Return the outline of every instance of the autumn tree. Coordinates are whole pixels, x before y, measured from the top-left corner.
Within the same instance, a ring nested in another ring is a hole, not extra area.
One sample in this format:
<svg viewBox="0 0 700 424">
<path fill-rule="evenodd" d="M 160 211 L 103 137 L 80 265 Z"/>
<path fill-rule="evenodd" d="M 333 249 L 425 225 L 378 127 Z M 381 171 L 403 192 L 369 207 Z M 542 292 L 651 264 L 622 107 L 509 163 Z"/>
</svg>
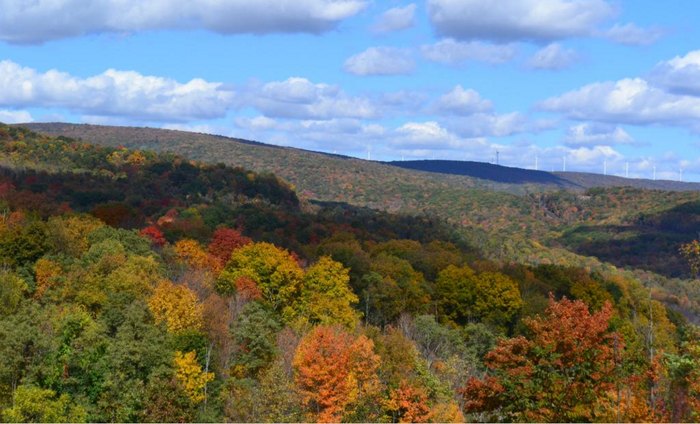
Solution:
<svg viewBox="0 0 700 424">
<path fill-rule="evenodd" d="M 355 404 L 359 397 L 371 396 L 378 388 L 376 373 L 378 366 L 378 357 L 373 352 L 373 343 L 362 336 L 354 341 L 352 336 L 339 327 L 320 326 L 315 328 L 301 340 L 294 357 L 295 383 L 303 405 L 312 419 L 321 422 L 335 422 L 341 420 L 351 405 Z"/>
<path fill-rule="evenodd" d="M 391 421 L 397 423 L 416 423 L 428 422 L 431 417 L 431 409 L 428 401 L 428 397 L 424 390 L 411 386 L 407 381 L 402 380 L 398 388 L 392 390 L 388 398 L 385 402 L 385 407 Z"/>
<path fill-rule="evenodd" d="M 48 221 L 48 235 L 55 252 L 75 257 L 79 257 L 86 252 L 90 245 L 89 234 L 96 230 L 105 226 L 103 222 L 93 216 L 87 215 L 75 215 L 71 216 L 63 216 L 51 217 Z"/>
<path fill-rule="evenodd" d="M 162 231 L 158 227 L 154 225 L 150 225 L 142 229 L 139 233 L 140 235 L 149 239 L 154 246 L 160 247 L 164 246 L 167 241 Z"/>
<path fill-rule="evenodd" d="M 304 275 L 299 299 L 294 309 L 298 317 L 309 323 L 329 325 L 340 324 L 350 328 L 354 326 L 358 319 L 358 313 L 351 307 L 358 302 L 358 298 L 351 290 L 349 286 L 349 271 L 339 263 L 325 256 L 316 263 L 307 269 Z"/>
<path fill-rule="evenodd" d="M 615 350 L 622 347 L 621 335 L 609 331 L 609 322 L 613 312 L 610 303 L 606 303 L 600 311 L 591 314 L 584 302 L 565 299 L 557 302 L 552 297 L 545 316 L 524 320 L 531 335 L 502 340 L 484 359 L 489 372 L 483 379 L 471 378 L 462 390 L 466 413 L 490 413 L 489 418 L 510 421 L 586 421 L 596 419 L 599 413 L 596 409 L 599 399 L 608 395 L 614 387 L 615 377 Z"/>
<path fill-rule="evenodd" d="M 48 290 L 59 282 L 59 280 L 63 272 L 61 266 L 53 260 L 42 258 L 37 260 L 34 265 L 36 288 L 34 292 L 34 298 L 41 299 Z"/>
<path fill-rule="evenodd" d="M 163 280 L 154 290 L 153 294 L 148 301 L 148 305 L 157 323 L 165 323 L 169 332 L 177 332 L 185 330 L 200 330 L 203 326 L 203 312 L 202 305 L 198 303 L 196 295 L 189 289 L 182 285 L 176 285 L 168 280 Z"/>
<path fill-rule="evenodd" d="M 12 406 L 2 410 L 2 417 L 5 422 L 85 422 L 87 417 L 86 411 L 81 407 L 74 404 L 71 400 L 69 395 L 65 394 L 58 395 L 52 390 L 44 389 L 34 386 L 19 386 L 14 394 Z"/>
<path fill-rule="evenodd" d="M 241 279 L 251 279 L 259 289 L 262 295 L 262 299 L 270 305 L 276 312 L 284 312 L 288 315 L 293 315 L 293 311 L 290 306 L 298 296 L 303 277 L 303 271 L 293 256 L 287 251 L 279 248 L 270 243 L 261 242 L 247 245 L 234 251 L 226 267 L 219 277 L 216 283 L 216 290 L 225 295 L 230 295 L 236 292 L 237 282 Z"/>
<path fill-rule="evenodd" d="M 175 243 L 174 247 L 178 260 L 190 267 L 194 269 L 211 271 L 217 274 L 221 269 L 219 261 L 208 253 L 196 240 L 188 239 L 182 239 Z"/>
<path fill-rule="evenodd" d="M 415 270 L 407 260 L 382 253 L 372 259 L 371 272 L 364 276 L 367 288 L 364 294 L 366 306 L 367 318 L 370 322 L 384 324 L 395 320 L 403 313 L 420 313 L 425 312 L 430 299 L 426 290 L 424 276 Z"/>
<path fill-rule="evenodd" d="M 195 352 L 184 352 L 176 351 L 174 361 L 176 373 L 176 378 L 192 402 L 199 403 L 205 400 L 205 388 L 208 383 L 214 379 L 214 373 L 205 372 L 197 361 Z"/>
<path fill-rule="evenodd" d="M 224 267 L 229 260 L 233 251 L 252 242 L 250 238 L 243 236 L 239 230 L 225 227 L 219 227 L 214 232 L 211 240 L 208 246 L 208 252 L 219 261 L 222 268 Z"/>
<path fill-rule="evenodd" d="M 451 265 L 439 273 L 435 286 L 435 295 L 439 310 L 444 317 L 457 323 L 464 324 L 475 320 L 482 321 L 499 326 L 503 326 L 510 322 L 523 304 L 517 283 L 504 274 L 496 272 L 484 272 L 477 274 L 468 266 L 458 267 Z"/>
</svg>

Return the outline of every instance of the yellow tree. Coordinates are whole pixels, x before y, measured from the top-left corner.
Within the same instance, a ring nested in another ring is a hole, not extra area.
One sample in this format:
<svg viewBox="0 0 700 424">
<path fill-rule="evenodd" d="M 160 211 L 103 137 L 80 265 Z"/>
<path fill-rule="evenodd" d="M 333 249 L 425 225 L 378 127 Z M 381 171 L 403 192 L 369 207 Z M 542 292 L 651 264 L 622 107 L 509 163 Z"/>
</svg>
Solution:
<svg viewBox="0 0 700 424">
<path fill-rule="evenodd" d="M 299 292 L 303 277 L 303 271 L 295 259 L 288 251 L 281 249 L 270 243 L 261 242 L 246 245 L 234 251 L 230 260 L 216 282 L 216 289 L 220 294 L 229 295 L 236 293 L 237 282 L 243 277 L 252 280 L 259 289 L 263 299 L 276 311 L 281 312 L 288 316 L 294 314 L 291 304 L 299 297 Z"/>
<path fill-rule="evenodd" d="M 301 288 L 300 298 L 295 307 L 295 313 L 307 322 L 326 325 L 339 324 L 349 328 L 353 328 L 358 319 L 358 313 L 351 307 L 358 302 L 358 298 L 351 290 L 349 286 L 349 270 L 330 258 L 325 256 L 306 270 Z"/>
<path fill-rule="evenodd" d="M 203 326 L 203 310 L 202 305 L 198 303 L 195 293 L 185 286 L 180 285 L 176 285 L 167 280 L 163 280 L 155 289 L 148 302 L 149 307 L 157 323 L 165 323 L 169 332 L 177 332 L 190 329 L 195 330 L 200 330 Z"/>
<path fill-rule="evenodd" d="M 221 269 L 220 262 L 206 251 L 197 241 L 189 239 L 182 239 L 175 243 L 175 250 L 178 260 L 183 263 L 194 269 L 211 271 L 215 274 L 219 273 Z"/>
<path fill-rule="evenodd" d="M 62 269 L 59 264 L 49 259 L 41 258 L 36 262 L 34 267 L 35 273 L 36 289 L 33 296 L 38 299 L 41 299 L 47 291 L 57 283 L 62 273 Z"/>
<path fill-rule="evenodd" d="M 205 389 L 207 384 L 214 379 L 214 374 L 202 370 L 201 366 L 196 359 L 196 353 L 193 351 L 185 353 L 176 350 L 174 361 L 176 372 L 176 378 L 190 399 L 195 403 L 199 403 L 205 399 Z"/>
</svg>

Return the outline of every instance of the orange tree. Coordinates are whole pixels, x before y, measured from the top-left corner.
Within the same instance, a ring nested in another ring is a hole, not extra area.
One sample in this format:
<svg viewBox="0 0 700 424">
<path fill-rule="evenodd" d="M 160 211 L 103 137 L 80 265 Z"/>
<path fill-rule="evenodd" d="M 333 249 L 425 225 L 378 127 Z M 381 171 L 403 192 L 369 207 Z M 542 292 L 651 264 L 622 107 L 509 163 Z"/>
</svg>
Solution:
<svg viewBox="0 0 700 424">
<path fill-rule="evenodd" d="M 530 333 L 528 337 L 521 336 L 501 341 L 484 359 L 489 373 L 482 379 L 471 378 L 461 390 L 464 399 L 465 413 L 484 413 L 491 420 L 555 422 L 587 421 L 596 419 L 603 411 L 599 411 L 602 399 L 614 390 L 616 349 L 621 348 L 621 337 L 616 333 L 609 331 L 609 321 L 613 313 L 610 303 L 606 302 L 600 311 L 591 314 L 586 304 L 578 300 L 572 301 L 565 298 L 557 302 L 551 297 L 545 316 L 524 320 Z"/>
</svg>

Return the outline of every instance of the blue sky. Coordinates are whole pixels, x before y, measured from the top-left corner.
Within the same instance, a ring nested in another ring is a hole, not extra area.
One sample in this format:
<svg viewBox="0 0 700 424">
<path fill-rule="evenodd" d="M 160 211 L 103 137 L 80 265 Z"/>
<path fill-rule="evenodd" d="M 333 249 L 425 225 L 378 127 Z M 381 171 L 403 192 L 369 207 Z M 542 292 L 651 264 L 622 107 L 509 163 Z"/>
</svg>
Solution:
<svg viewBox="0 0 700 424">
<path fill-rule="evenodd" d="M 650 178 L 679 179 L 700 181 L 700 31 L 696 23 L 700 5 L 696 0 L 649 1 L 561 0 L 372 0 L 151 0 L 42 0 L 26 1 L 0 0 L 0 122 L 57 121 L 162 127 L 220 134 L 279 144 L 382 160 L 435 158 L 492 161 L 498 150 L 501 164 L 561 171 L 565 158 L 568 170 L 610 173 Z"/>
</svg>

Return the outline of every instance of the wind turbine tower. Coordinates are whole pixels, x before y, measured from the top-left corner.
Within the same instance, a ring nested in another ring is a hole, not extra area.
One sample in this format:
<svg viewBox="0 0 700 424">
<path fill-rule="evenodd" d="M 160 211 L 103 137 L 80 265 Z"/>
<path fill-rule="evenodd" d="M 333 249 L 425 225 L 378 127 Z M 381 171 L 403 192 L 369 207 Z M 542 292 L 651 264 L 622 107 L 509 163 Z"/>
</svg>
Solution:
<svg viewBox="0 0 700 424">
<path fill-rule="evenodd" d="M 626 162 L 625 175 L 626 178 L 629 178 L 629 162 Z"/>
</svg>

